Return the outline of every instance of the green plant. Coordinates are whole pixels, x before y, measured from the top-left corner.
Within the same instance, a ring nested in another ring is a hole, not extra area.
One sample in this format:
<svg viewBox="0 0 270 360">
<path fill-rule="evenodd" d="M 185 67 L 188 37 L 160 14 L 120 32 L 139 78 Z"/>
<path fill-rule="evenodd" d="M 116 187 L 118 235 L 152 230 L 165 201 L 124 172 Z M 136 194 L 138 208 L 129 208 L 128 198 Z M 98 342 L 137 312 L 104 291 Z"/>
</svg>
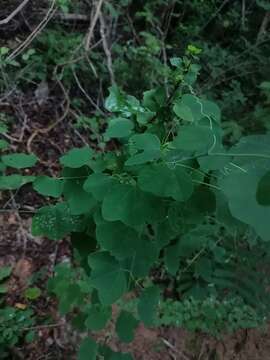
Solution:
<svg viewBox="0 0 270 360">
<path fill-rule="evenodd" d="M 10 266 L 5 266 L 0 268 L 0 294 L 5 294 L 7 292 L 7 288 L 4 282 L 5 282 L 8 277 L 10 276 L 12 269 L 12 267 Z"/>
<path fill-rule="evenodd" d="M 183 301 L 176 301 L 172 299 L 166 299 L 159 302 L 157 313 L 155 320 L 155 326 L 170 326 L 181 327 L 193 332 L 198 331 L 210 334 L 216 337 L 220 337 L 227 333 L 231 333 L 242 328 L 244 329 L 264 327 L 266 319 L 263 315 L 258 313 L 255 309 L 245 303 L 241 297 L 224 298 L 222 301 L 213 296 L 201 300 L 197 300 L 192 297 L 185 298 Z M 138 322 L 139 317 L 137 309 L 138 303 L 137 299 L 119 301 L 118 306 L 124 311 L 132 314 Z"/>
<path fill-rule="evenodd" d="M 78 268 L 73 269 L 66 264 L 56 268 L 56 276 L 50 283 L 50 288 L 60 299 L 60 309 L 62 313 L 76 314 L 75 323 L 82 329 L 98 331 L 105 327 L 111 317 L 111 306 L 128 292 L 136 289 L 139 293 L 138 308 L 139 319 L 147 326 L 155 326 L 158 308 L 168 281 L 180 303 L 183 312 L 192 310 L 196 317 L 201 305 L 207 307 L 213 299 L 224 300 L 228 295 L 239 297 L 246 306 L 246 317 L 239 315 L 233 301 L 229 303 L 227 311 L 238 317 L 235 326 L 229 322 L 227 328 L 234 329 L 250 319 L 250 324 L 255 324 L 261 318 L 255 314 L 261 312 L 263 318 L 268 311 L 268 297 L 265 291 L 266 280 L 263 275 L 264 267 L 269 260 L 269 240 L 268 221 L 270 209 L 269 173 L 270 165 L 269 134 L 242 137 L 236 145 L 228 146 L 224 143 L 220 109 L 217 105 L 194 92 L 194 85 L 200 68 L 197 62 L 197 48 L 190 47 L 185 57 L 171 59 L 169 95 L 164 86 L 144 92 L 142 100 L 127 94 L 116 86 L 110 87 L 110 94 L 105 103 L 106 109 L 111 115 L 103 138 L 109 149 L 73 148 L 59 159 L 63 169 L 61 176 L 57 178 L 42 176 L 32 177 L 16 174 L 0 177 L 1 189 L 14 188 L 14 176 L 21 181 L 16 183 L 16 187 L 32 181 L 34 190 L 45 196 L 60 198 L 59 202 L 39 209 L 33 219 L 32 230 L 34 235 L 47 237 L 56 241 L 70 234 Z M 79 359 L 94 358 L 99 354 L 107 359 L 130 359 L 129 355 L 117 355 L 86 337 L 79 350 Z M 129 343 L 138 323 L 131 312 L 122 311 L 117 319 L 116 330 L 120 339 Z M 38 160 L 34 155 L 18 154 L 2 155 L 2 163 L 9 168 L 23 169 L 34 165 Z M 207 320 L 204 316 L 196 322 L 183 321 L 183 325 L 196 329 L 219 332 L 224 319 L 219 317 L 220 307 L 215 315 L 214 324 L 201 324 Z M 260 260 L 261 272 L 256 271 Z M 155 272 L 161 272 L 161 276 L 154 276 Z"/>
<path fill-rule="evenodd" d="M 3 307 L 5 308 L 0 308 L 0 358 L 3 359 L 8 358 L 9 354 L 8 350 L 19 344 L 19 342 L 24 339 L 29 342 L 31 342 L 36 334 L 30 329 L 34 324 L 33 311 L 30 309 L 22 310 L 7 306 Z"/>
</svg>

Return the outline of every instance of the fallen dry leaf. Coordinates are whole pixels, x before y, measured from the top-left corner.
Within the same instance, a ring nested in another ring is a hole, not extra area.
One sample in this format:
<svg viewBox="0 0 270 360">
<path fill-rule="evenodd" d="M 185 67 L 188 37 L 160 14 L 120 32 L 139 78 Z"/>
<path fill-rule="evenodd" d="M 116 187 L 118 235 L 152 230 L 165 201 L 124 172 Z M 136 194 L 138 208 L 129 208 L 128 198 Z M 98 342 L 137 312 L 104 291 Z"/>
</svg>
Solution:
<svg viewBox="0 0 270 360">
<path fill-rule="evenodd" d="M 20 285 L 23 286 L 27 284 L 27 281 L 30 277 L 33 271 L 33 266 L 31 261 L 27 259 L 20 259 L 15 266 L 13 273 L 19 280 Z"/>
</svg>

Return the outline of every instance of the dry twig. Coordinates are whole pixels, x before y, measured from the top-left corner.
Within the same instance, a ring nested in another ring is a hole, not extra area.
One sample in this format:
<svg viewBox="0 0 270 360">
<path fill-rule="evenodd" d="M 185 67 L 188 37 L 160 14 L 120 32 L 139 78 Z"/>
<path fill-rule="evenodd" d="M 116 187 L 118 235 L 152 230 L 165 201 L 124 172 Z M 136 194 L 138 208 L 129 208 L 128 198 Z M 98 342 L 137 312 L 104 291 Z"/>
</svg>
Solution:
<svg viewBox="0 0 270 360">
<path fill-rule="evenodd" d="M 5 25 L 7 24 L 22 10 L 27 4 L 30 0 L 24 0 L 11 14 L 4 19 L 2 20 L 0 20 L 0 27 L 1 25 Z"/>
<path fill-rule="evenodd" d="M 91 22 L 86 38 L 85 45 L 85 49 L 87 52 L 90 48 L 91 43 L 93 36 L 95 27 L 99 17 L 104 0 L 99 0 L 98 4 L 97 4 L 95 13 L 92 21 Z"/>
<path fill-rule="evenodd" d="M 27 37 L 25 41 L 18 46 L 7 58 L 8 60 L 12 60 L 28 47 L 31 43 L 46 26 L 47 24 L 55 14 L 56 10 L 55 8 L 56 0 L 53 0 L 51 5 L 45 17 L 29 36 Z"/>
<path fill-rule="evenodd" d="M 101 11 L 99 16 L 100 24 L 100 32 L 102 40 L 103 46 L 104 51 L 107 59 L 107 67 L 110 75 L 111 83 L 111 84 L 115 84 L 115 78 L 112 65 L 112 57 L 110 49 L 108 44 L 106 35 L 105 31 L 106 27 L 104 18 L 102 13 Z"/>
</svg>

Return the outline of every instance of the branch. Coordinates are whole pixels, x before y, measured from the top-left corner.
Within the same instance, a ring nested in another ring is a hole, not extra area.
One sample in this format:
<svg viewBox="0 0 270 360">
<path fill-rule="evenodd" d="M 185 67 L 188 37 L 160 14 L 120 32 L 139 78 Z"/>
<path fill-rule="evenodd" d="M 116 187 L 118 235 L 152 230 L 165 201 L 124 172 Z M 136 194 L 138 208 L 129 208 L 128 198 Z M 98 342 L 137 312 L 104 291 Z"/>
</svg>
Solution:
<svg viewBox="0 0 270 360">
<path fill-rule="evenodd" d="M 260 27 L 257 37 L 256 44 L 259 44 L 262 39 L 265 35 L 267 31 L 267 27 L 270 20 L 270 11 L 268 11 L 266 12 Z"/>
<path fill-rule="evenodd" d="M 96 24 L 100 15 L 101 10 L 104 0 L 99 0 L 99 1 L 96 7 L 96 11 L 93 19 L 89 28 L 89 30 L 87 36 L 86 35 L 85 50 L 88 51 L 90 47 L 90 46 L 94 31 Z"/>
<path fill-rule="evenodd" d="M 7 24 L 8 23 L 23 9 L 27 4 L 30 0 L 23 0 L 23 1 L 9 16 L 2 20 L 0 20 L 0 26 L 3 25 Z"/>
<path fill-rule="evenodd" d="M 115 78 L 113 70 L 112 59 L 112 55 L 109 47 L 108 44 L 105 31 L 106 27 L 104 19 L 102 12 L 101 11 L 99 16 L 100 24 L 100 32 L 102 40 L 103 46 L 104 51 L 107 59 L 107 67 L 110 75 L 111 83 L 111 84 L 115 84 Z"/>
</svg>

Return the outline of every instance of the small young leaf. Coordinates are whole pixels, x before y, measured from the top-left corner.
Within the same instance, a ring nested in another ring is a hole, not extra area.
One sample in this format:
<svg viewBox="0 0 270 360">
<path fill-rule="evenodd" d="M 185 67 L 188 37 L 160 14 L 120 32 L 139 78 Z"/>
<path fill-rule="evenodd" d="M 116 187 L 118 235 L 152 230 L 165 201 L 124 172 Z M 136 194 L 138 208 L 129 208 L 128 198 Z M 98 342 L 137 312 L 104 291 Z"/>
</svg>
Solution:
<svg viewBox="0 0 270 360">
<path fill-rule="evenodd" d="M 26 298 L 30 300 L 34 300 L 41 296 L 41 290 L 38 288 L 36 287 L 32 287 L 34 288 L 30 288 L 26 289 L 26 290 L 24 294 Z"/>
<path fill-rule="evenodd" d="M 65 166 L 71 168 L 79 168 L 85 165 L 89 164 L 90 161 L 92 157 L 93 153 L 92 149 L 86 146 L 87 147 L 79 148 L 75 148 L 71 150 L 66 154 L 60 158 L 60 163 Z"/>
<path fill-rule="evenodd" d="M 132 314 L 126 311 L 121 311 L 116 323 L 116 330 L 117 334 L 121 341 L 128 343 L 132 341 L 133 341 L 134 336 L 134 332 L 137 327 L 139 323 L 139 322 Z"/>
<path fill-rule="evenodd" d="M 97 358 L 98 346 L 95 341 L 88 337 L 81 342 L 78 355 L 78 360 L 96 360 Z"/>
<path fill-rule="evenodd" d="M 29 155 L 21 153 L 14 153 L 16 154 L 11 154 L 2 156 L 2 162 L 6 165 L 10 167 L 19 169 L 31 167 L 35 165 L 38 159 L 37 158 L 35 155 Z"/>
</svg>

